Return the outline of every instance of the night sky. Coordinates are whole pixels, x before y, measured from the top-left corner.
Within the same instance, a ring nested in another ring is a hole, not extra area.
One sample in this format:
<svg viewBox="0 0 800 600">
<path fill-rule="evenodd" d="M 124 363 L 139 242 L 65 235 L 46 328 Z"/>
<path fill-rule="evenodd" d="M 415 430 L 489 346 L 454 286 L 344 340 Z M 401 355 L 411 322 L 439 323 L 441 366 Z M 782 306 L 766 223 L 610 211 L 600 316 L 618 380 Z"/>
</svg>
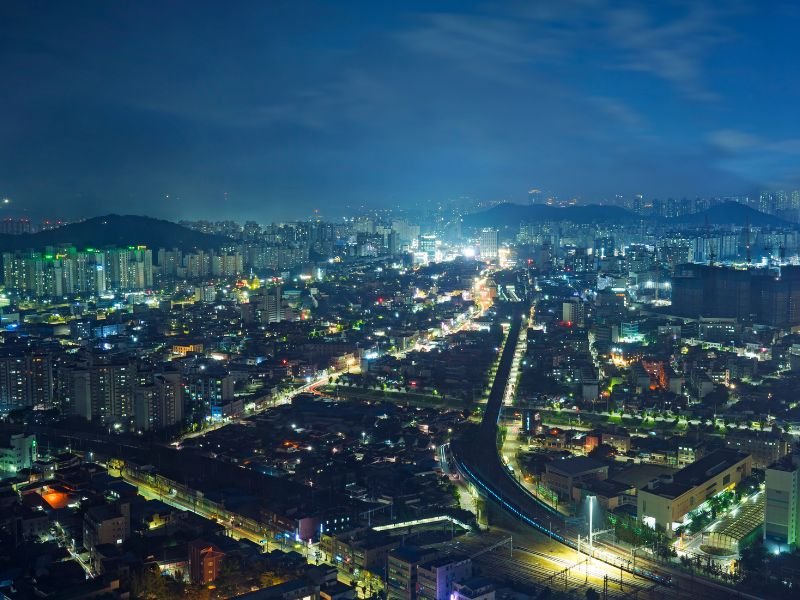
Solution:
<svg viewBox="0 0 800 600">
<path fill-rule="evenodd" d="M 9 0 L 0 4 L 0 195 L 13 199 L 3 213 L 70 218 L 117 212 L 179 218 L 285 219 L 306 217 L 316 207 L 327 218 L 338 218 L 346 205 L 394 206 L 460 198 L 524 200 L 531 187 L 589 202 L 640 192 L 652 197 L 743 194 L 768 186 L 794 186 L 800 176 L 800 82 L 798 71 L 800 8 L 774 2 L 606 2 L 602 0 L 537 2 L 335 1 L 133 2 L 113 1 L 37 2 Z"/>
</svg>

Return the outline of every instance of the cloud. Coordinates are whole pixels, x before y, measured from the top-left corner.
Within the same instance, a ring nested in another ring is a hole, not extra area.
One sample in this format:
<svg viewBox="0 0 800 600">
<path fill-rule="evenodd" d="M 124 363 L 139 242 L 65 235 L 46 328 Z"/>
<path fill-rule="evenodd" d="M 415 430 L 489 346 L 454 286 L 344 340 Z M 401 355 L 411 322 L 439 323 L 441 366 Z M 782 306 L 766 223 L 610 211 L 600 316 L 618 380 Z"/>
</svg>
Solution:
<svg viewBox="0 0 800 600">
<path fill-rule="evenodd" d="M 608 116 L 631 131 L 642 132 L 650 126 L 645 116 L 640 113 L 627 104 L 619 100 L 613 98 L 601 96 L 594 96 L 587 99 L 589 103 L 593 105 Z"/>
<path fill-rule="evenodd" d="M 619 69 L 644 72 L 666 81 L 691 98 L 706 101 L 717 99 L 717 94 L 707 86 L 703 63 L 716 47 L 732 38 L 733 34 L 724 24 L 725 12 L 701 3 L 692 3 L 681 9 L 675 16 L 660 19 L 640 7 L 613 8 L 605 13 L 606 33 L 610 42 L 620 50 L 619 61 L 611 66 Z"/>
<path fill-rule="evenodd" d="M 441 13 L 422 17 L 420 26 L 398 33 L 397 38 L 404 47 L 412 52 L 433 58 L 447 61 L 467 71 L 492 79 L 518 83 L 521 75 L 517 68 L 536 62 L 552 62 L 561 59 L 565 54 L 564 33 L 539 31 L 534 36 L 524 21 L 504 16 L 489 16 L 470 14 Z"/>
<path fill-rule="evenodd" d="M 510 81 L 523 77 L 521 67 L 533 65 L 561 66 L 577 59 L 587 61 L 589 69 L 596 60 L 606 68 L 646 73 L 667 82 L 691 99 L 707 101 L 717 99 L 717 94 L 707 84 L 706 62 L 711 53 L 721 45 L 735 38 L 726 19 L 738 9 L 696 2 L 658 3 L 649 6 L 620 5 L 604 0 L 566 0 L 554 5 L 523 5 L 504 11 L 493 10 L 491 15 L 442 13 L 420 16 L 420 25 L 399 34 L 398 38 L 413 52 L 448 61 L 462 68 L 488 77 Z"/>
<path fill-rule="evenodd" d="M 711 147 L 719 153 L 718 162 L 721 168 L 755 184 L 769 186 L 797 185 L 800 181 L 800 170 L 797 163 L 800 158 L 800 138 L 767 139 L 744 131 L 733 129 L 711 131 L 707 137 Z"/>
<path fill-rule="evenodd" d="M 759 137 L 749 133 L 733 129 L 723 129 L 714 131 L 708 134 L 708 140 L 714 147 L 724 152 L 731 153 L 736 153 L 750 149 L 760 145 L 762 141 Z"/>
</svg>

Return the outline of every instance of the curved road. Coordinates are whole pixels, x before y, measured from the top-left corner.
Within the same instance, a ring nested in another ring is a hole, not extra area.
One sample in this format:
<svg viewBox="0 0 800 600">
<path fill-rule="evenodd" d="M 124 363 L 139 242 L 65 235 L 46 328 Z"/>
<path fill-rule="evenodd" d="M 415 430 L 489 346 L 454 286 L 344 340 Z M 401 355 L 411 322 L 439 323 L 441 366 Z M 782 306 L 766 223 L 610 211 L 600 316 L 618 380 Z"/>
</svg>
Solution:
<svg viewBox="0 0 800 600">
<path fill-rule="evenodd" d="M 522 324 L 527 304 L 513 306 L 513 319 L 492 386 L 481 425 L 473 426 L 450 444 L 455 462 L 462 474 L 480 489 L 483 495 L 491 499 L 505 511 L 555 540 L 573 549 L 578 549 L 578 532 L 571 529 L 560 514 L 540 502 L 514 480 L 501 460 L 497 448 L 497 426 Z M 637 557 L 636 574 L 657 582 L 671 583 L 671 587 L 661 586 L 662 595 L 681 597 L 701 594 L 708 600 L 734 597 L 758 600 L 756 597 L 726 586 L 659 565 L 654 565 Z M 595 549 L 594 557 L 615 568 L 631 572 L 626 558 L 614 553 Z"/>
</svg>

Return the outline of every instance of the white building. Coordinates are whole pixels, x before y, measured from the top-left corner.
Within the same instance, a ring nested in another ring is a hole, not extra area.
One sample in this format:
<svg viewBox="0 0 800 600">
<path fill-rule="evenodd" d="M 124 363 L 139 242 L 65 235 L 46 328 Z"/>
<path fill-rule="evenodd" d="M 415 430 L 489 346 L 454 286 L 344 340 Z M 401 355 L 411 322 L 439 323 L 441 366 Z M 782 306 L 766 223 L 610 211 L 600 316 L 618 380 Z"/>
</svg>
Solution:
<svg viewBox="0 0 800 600">
<path fill-rule="evenodd" d="M 790 456 L 766 469 L 766 501 L 764 534 L 765 542 L 769 545 L 774 545 L 776 550 L 780 551 L 793 549 L 797 546 L 798 536 L 798 517 L 800 513 L 800 467 L 798 463 L 798 457 Z"/>
</svg>

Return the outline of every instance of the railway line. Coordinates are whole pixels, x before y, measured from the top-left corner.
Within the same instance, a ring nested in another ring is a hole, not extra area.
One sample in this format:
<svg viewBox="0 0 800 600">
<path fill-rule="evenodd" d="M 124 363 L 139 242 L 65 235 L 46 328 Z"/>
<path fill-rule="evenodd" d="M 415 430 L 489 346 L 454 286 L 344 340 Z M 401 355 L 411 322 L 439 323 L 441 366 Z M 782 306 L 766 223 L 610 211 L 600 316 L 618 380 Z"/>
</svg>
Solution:
<svg viewBox="0 0 800 600">
<path fill-rule="evenodd" d="M 701 594 L 706 600 L 726 599 L 732 596 L 748 600 L 761 599 L 713 581 L 689 575 L 679 571 L 643 560 L 634 566 L 618 553 L 579 545 L 577 533 L 571 530 L 561 515 L 534 497 L 514 480 L 500 459 L 497 450 L 497 426 L 512 368 L 515 351 L 523 321 L 524 306 L 513 306 L 513 318 L 492 386 L 482 422 L 451 443 L 454 464 L 462 476 L 476 486 L 481 493 L 513 517 L 581 555 L 593 557 L 597 564 L 605 563 L 606 573 L 626 572 L 633 577 L 639 577 L 656 584 L 657 596 L 650 592 L 650 597 L 694 597 Z M 645 593 L 633 588 L 631 594 Z"/>
<path fill-rule="evenodd" d="M 597 567 L 589 557 L 582 557 L 574 560 L 549 552 L 537 550 L 526 546 L 513 545 L 513 556 L 508 556 L 503 546 L 485 554 L 480 551 L 485 542 L 467 536 L 454 543 L 454 549 L 465 554 L 476 554 L 472 561 L 482 572 L 491 573 L 492 577 L 503 579 L 518 585 L 539 587 L 544 586 L 563 592 L 573 593 L 582 598 L 590 587 L 605 597 L 614 599 L 637 598 L 643 600 L 677 598 L 681 597 L 673 590 L 666 588 L 663 592 L 662 587 L 642 579 L 637 579 L 626 573 L 616 577 L 608 576 Z"/>
</svg>

